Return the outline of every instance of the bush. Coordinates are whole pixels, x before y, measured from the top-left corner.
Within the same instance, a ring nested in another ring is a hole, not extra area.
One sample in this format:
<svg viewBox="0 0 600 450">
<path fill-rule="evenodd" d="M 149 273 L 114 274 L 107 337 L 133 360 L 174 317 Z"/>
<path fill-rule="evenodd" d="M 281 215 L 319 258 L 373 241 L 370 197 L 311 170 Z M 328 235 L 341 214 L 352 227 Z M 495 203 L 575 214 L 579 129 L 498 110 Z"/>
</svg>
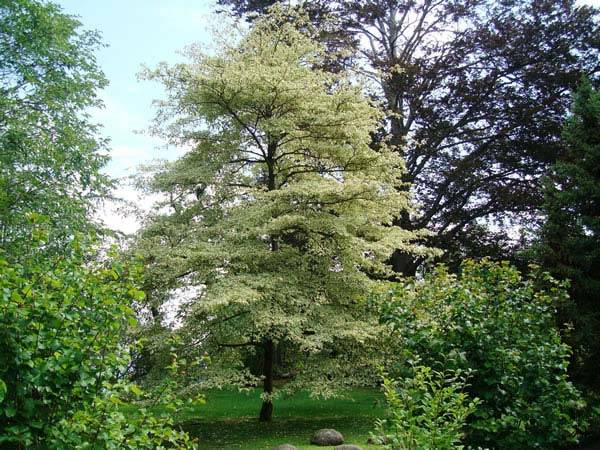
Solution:
<svg viewBox="0 0 600 450">
<path fill-rule="evenodd" d="M 46 446 L 41 447 L 63 450 L 76 449 L 128 449 L 135 450 L 163 448 L 190 449 L 197 448 L 186 433 L 172 428 L 173 423 L 172 416 L 175 411 L 183 406 L 183 402 L 165 391 L 161 392 L 162 397 L 151 399 L 152 394 L 146 394 L 135 385 L 125 381 L 114 384 L 106 383 L 103 395 L 96 396 L 90 404 L 84 404 L 81 409 L 76 410 L 53 426 L 46 437 Z M 135 412 L 128 410 L 125 400 L 129 403 L 133 399 L 140 401 Z M 166 410 L 159 415 L 150 410 L 159 403 Z M 144 407 L 144 400 L 149 401 L 149 407 Z"/>
<path fill-rule="evenodd" d="M 170 429 L 168 420 L 147 416 L 142 420 L 125 418 L 119 411 L 124 398 L 143 394 L 138 388 L 126 381 L 129 359 L 129 346 L 123 344 L 123 335 L 127 326 L 135 325 L 136 320 L 130 305 L 144 295 L 135 288 L 135 267 L 127 268 L 117 263 L 98 264 L 90 261 L 81 240 L 75 239 L 70 249 L 65 248 L 61 255 L 51 256 L 43 251 L 48 234 L 39 225 L 33 232 L 31 249 L 19 258 L 7 259 L 0 251 L 0 448 L 155 448 L 165 441 L 185 449 L 186 436 Z"/>
<path fill-rule="evenodd" d="M 467 417 L 475 411 L 478 399 L 469 400 L 468 395 L 463 392 L 465 381 L 459 373 L 442 373 L 423 366 L 416 366 L 412 375 L 399 382 L 383 376 L 383 390 L 389 410 L 389 418 L 377 421 L 377 434 L 385 437 L 386 449 L 416 450 L 421 449 L 452 450 L 463 448 L 459 445 L 463 437 L 463 430 Z"/>
<path fill-rule="evenodd" d="M 419 281 L 411 280 L 397 285 L 381 305 L 381 318 L 390 326 L 400 357 L 394 369 L 402 377 L 410 367 L 409 361 L 415 361 L 441 371 L 450 370 L 472 371 L 469 389 L 470 396 L 482 399 L 468 423 L 468 443 L 494 448 L 549 448 L 555 445 L 577 441 L 578 428 L 573 414 L 583 406 L 580 394 L 568 380 L 567 368 L 570 349 L 561 340 L 554 323 L 556 303 L 566 301 L 565 286 L 545 274 L 534 273 L 526 278 L 507 264 L 465 261 L 458 275 L 452 275 L 442 266 Z"/>
</svg>

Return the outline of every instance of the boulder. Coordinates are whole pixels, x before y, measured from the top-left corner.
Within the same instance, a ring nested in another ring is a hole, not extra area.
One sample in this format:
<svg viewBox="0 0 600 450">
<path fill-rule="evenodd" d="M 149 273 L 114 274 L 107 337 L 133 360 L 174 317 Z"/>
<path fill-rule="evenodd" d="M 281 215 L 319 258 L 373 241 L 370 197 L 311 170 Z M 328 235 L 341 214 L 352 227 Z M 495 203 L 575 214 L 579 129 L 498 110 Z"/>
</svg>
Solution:
<svg viewBox="0 0 600 450">
<path fill-rule="evenodd" d="M 343 444 L 344 440 L 342 434 L 336 430 L 332 429 L 321 429 L 315 432 L 310 442 L 315 445 L 324 446 L 338 445 Z"/>
<path fill-rule="evenodd" d="M 334 446 L 334 450 L 363 450 L 363 448 L 357 445 L 351 444 L 345 444 L 343 445 L 339 445 L 335 447 Z"/>
<path fill-rule="evenodd" d="M 290 444 L 282 444 L 272 448 L 271 450 L 298 450 L 296 447 Z"/>
</svg>

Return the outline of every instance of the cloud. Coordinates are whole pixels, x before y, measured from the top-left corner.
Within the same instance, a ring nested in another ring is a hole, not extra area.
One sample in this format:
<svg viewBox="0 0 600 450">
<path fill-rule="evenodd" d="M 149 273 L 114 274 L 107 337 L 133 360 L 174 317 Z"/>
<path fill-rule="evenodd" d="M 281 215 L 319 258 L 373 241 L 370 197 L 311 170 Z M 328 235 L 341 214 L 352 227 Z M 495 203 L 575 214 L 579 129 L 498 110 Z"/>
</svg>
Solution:
<svg viewBox="0 0 600 450">
<path fill-rule="evenodd" d="M 105 201 L 96 211 L 95 218 L 109 228 L 127 234 L 134 234 L 141 226 L 141 217 L 149 212 L 154 204 L 159 199 L 159 195 L 149 195 L 142 193 L 127 183 L 122 181 L 112 193 L 111 199 Z"/>
</svg>

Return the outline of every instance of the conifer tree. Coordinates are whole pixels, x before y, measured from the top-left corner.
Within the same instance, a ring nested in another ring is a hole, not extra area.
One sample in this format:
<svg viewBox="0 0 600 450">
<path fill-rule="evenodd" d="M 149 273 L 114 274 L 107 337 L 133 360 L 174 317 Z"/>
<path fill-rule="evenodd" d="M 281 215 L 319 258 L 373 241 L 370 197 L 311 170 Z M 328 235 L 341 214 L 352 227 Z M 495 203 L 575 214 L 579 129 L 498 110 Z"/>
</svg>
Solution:
<svg viewBox="0 0 600 450">
<path fill-rule="evenodd" d="M 585 80 L 575 94 L 572 115 L 565 125 L 563 136 L 568 149 L 564 158 L 554 165 L 546 187 L 544 208 L 547 214 L 547 221 L 542 229 L 542 242 L 541 251 L 543 264 L 557 276 L 570 279 L 572 283 L 571 292 L 575 309 L 566 316 L 575 323 L 574 345 L 576 360 L 575 368 L 578 380 L 591 384 L 600 384 L 597 363 L 600 357 L 600 245 L 600 92 L 594 89 L 589 81 Z"/>
<path fill-rule="evenodd" d="M 155 128 L 172 142 L 191 147 L 185 156 L 155 173 L 149 186 L 165 198 L 139 236 L 138 247 L 148 261 L 147 290 L 151 299 L 165 298 L 165 290 L 194 286 L 197 293 L 185 307 L 182 333 L 193 350 L 212 354 L 209 370 L 223 382 L 246 384 L 253 379 L 240 362 L 249 350 L 262 358 L 262 373 L 254 381 L 262 380 L 265 388 L 260 419 L 268 422 L 272 416 L 274 358 L 279 345 L 295 351 L 294 378 L 286 388 L 303 387 L 321 394 L 331 393 L 331 387 L 358 382 L 368 371 L 373 348 L 378 328 L 376 316 L 367 309 L 367 296 L 391 271 L 384 263 L 396 248 L 425 256 L 429 251 L 414 244 L 425 232 L 404 230 L 392 225 L 398 213 L 410 210 L 406 190 L 398 190 L 404 168 L 402 159 L 385 143 L 373 149 L 371 135 L 379 126 L 381 113 L 343 73 L 333 74 L 318 69 L 326 56 L 323 47 L 310 37 L 310 23 L 300 15 L 290 21 L 290 12 L 276 7 L 234 45 L 224 44 L 214 56 L 193 48 L 189 51 L 190 63 L 171 66 L 163 65 L 146 76 L 161 81 L 168 90 L 168 98 L 161 103 Z"/>
</svg>

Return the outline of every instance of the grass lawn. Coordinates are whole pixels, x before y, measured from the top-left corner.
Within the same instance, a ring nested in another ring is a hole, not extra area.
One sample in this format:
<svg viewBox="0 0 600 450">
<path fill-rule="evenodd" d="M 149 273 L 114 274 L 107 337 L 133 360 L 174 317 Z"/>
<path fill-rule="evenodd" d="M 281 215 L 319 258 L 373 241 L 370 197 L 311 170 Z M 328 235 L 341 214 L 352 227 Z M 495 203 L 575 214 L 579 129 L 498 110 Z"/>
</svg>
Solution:
<svg viewBox="0 0 600 450">
<path fill-rule="evenodd" d="M 306 393 L 300 393 L 288 398 L 280 398 L 275 401 L 273 422 L 267 424 L 259 423 L 257 418 L 261 403 L 259 398 L 260 390 L 254 390 L 247 394 L 229 390 L 213 391 L 206 394 L 207 403 L 192 410 L 182 411 L 178 419 L 181 426 L 193 436 L 198 438 L 200 449 L 231 449 L 268 450 L 272 447 L 284 443 L 290 443 L 301 449 L 323 449 L 324 447 L 310 446 L 309 442 L 313 432 L 321 428 L 335 428 L 344 435 L 345 443 L 354 443 L 366 449 L 377 448 L 366 444 L 376 418 L 383 416 L 384 412 L 381 395 L 377 390 L 359 389 L 352 391 L 346 399 L 319 400 L 311 399 Z"/>
</svg>

